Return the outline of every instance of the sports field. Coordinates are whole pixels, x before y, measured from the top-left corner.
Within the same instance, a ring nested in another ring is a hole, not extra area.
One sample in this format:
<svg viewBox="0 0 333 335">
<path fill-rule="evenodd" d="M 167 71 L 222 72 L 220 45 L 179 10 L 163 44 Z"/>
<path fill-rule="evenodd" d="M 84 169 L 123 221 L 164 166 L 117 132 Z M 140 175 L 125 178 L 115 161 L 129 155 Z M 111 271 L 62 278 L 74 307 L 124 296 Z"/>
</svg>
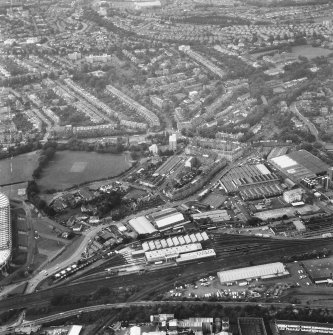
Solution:
<svg viewBox="0 0 333 335">
<path fill-rule="evenodd" d="M 15 183 L 28 181 L 32 179 L 32 174 L 33 170 L 37 167 L 38 162 L 39 152 L 35 150 L 35 152 L 28 153 L 17 156 L 11 158 L 0 160 L 0 185 L 5 185 Z"/>
<path fill-rule="evenodd" d="M 86 182 L 100 179 L 108 177 L 114 177 L 129 168 L 131 164 L 126 155 L 101 154 L 93 152 L 67 151 L 60 151 L 55 154 L 54 158 L 43 171 L 38 183 L 42 191 L 49 189 L 55 189 L 60 190 Z"/>
</svg>

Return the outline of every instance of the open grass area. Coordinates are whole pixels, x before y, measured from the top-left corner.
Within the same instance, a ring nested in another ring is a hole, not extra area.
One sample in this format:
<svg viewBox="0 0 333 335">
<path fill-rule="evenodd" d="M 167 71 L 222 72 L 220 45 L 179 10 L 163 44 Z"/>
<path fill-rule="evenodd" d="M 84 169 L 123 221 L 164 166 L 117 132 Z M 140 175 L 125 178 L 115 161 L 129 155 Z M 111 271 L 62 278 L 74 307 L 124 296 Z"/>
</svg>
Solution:
<svg viewBox="0 0 333 335">
<path fill-rule="evenodd" d="M 78 236 L 74 237 L 70 242 L 70 243 L 66 248 L 64 252 L 56 258 L 55 259 L 54 261 L 50 263 L 50 266 L 52 266 L 56 264 L 61 263 L 65 261 L 70 257 L 72 256 L 75 251 L 79 246 L 84 238 L 84 236 Z"/>
<path fill-rule="evenodd" d="M 8 296 L 12 296 L 22 294 L 24 294 L 26 287 L 28 283 L 26 282 L 16 287 L 8 293 Z"/>
<path fill-rule="evenodd" d="M 42 264 L 46 261 L 48 257 L 47 256 L 40 253 L 39 253 L 34 256 L 34 260 L 32 264 L 30 266 L 31 271 L 34 271 L 39 268 L 41 264 Z"/>
<path fill-rule="evenodd" d="M 28 236 L 27 234 L 23 234 L 19 233 L 18 236 L 18 246 L 21 247 L 28 247 Z"/>
<path fill-rule="evenodd" d="M 69 231 L 69 229 L 68 228 L 63 226 L 56 222 L 45 217 L 41 218 L 38 218 L 34 220 L 33 221 L 33 229 L 37 231 L 40 234 L 47 234 L 54 235 L 54 237 L 57 237 L 58 232 L 62 232 Z"/>
<path fill-rule="evenodd" d="M 46 255 L 50 255 L 50 256 L 62 248 L 64 244 L 59 241 L 54 240 L 42 237 L 41 237 L 37 240 L 37 244 L 39 252 Z"/>
<path fill-rule="evenodd" d="M 61 190 L 86 182 L 109 177 L 113 177 L 121 173 L 130 167 L 130 163 L 126 155 L 101 154 L 93 152 L 62 151 L 56 153 L 53 161 L 50 162 L 43 172 L 41 177 L 38 183 L 42 191 L 49 189 L 54 189 Z"/>
<path fill-rule="evenodd" d="M 27 257 L 27 252 L 20 250 L 15 250 L 13 253 L 12 259 L 12 263 L 14 263 L 16 265 L 24 265 L 26 263 Z"/>
<path fill-rule="evenodd" d="M 19 231 L 26 232 L 27 230 L 27 224 L 25 219 L 23 218 L 18 218 L 16 225 L 18 226 L 16 226 Z"/>
<path fill-rule="evenodd" d="M 33 170 L 37 167 L 38 163 L 39 152 L 35 151 L 30 153 L 24 154 L 8 159 L 0 160 L 0 185 L 6 185 L 14 183 L 24 182 L 32 179 L 32 174 Z"/>
</svg>

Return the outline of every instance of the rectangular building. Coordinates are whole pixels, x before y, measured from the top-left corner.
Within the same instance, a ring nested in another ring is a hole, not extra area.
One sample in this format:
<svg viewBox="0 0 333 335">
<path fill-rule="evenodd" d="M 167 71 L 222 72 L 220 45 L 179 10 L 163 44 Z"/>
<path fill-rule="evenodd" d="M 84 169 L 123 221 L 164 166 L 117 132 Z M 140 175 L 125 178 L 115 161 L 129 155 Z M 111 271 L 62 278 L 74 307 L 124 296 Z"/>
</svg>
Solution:
<svg viewBox="0 0 333 335">
<path fill-rule="evenodd" d="M 208 249 L 206 250 L 201 250 L 199 251 L 182 254 L 176 259 L 177 264 L 178 263 L 181 263 L 199 260 L 204 259 L 217 257 L 214 249 Z"/>
<path fill-rule="evenodd" d="M 179 255 L 187 253 L 202 250 L 202 248 L 201 243 L 192 243 L 194 244 L 190 244 L 182 246 L 178 246 L 162 249 L 150 251 L 146 251 L 145 254 L 146 258 L 148 262 L 154 262 L 162 260 L 165 260 L 167 256 L 173 255 L 176 259 Z"/>
<path fill-rule="evenodd" d="M 277 277 L 288 275 L 289 273 L 285 268 L 284 264 L 280 262 L 275 262 L 277 263 L 272 263 L 236 269 L 223 271 L 217 273 L 219 279 L 222 284 L 229 282 L 236 282 L 241 280 L 264 279 L 272 278 Z"/>
<path fill-rule="evenodd" d="M 132 229 L 136 231 L 139 235 L 150 234 L 151 234 L 157 231 L 156 230 L 152 224 L 145 216 L 140 216 L 142 217 L 139 217 L 129 220 L 128 224 L 130 225 Z"/>
<path fill-rule="evenodd" d="M 275 324 L 278 331 L 279 333 L 280 331 L 297 332 L 298 334 L 301 332 L 311 333 L 318 334 L 333 334 L 333 324 L 324 323 L 310 322 L 298 321 L 280 320 L 276 320 Z"/>
</svg>

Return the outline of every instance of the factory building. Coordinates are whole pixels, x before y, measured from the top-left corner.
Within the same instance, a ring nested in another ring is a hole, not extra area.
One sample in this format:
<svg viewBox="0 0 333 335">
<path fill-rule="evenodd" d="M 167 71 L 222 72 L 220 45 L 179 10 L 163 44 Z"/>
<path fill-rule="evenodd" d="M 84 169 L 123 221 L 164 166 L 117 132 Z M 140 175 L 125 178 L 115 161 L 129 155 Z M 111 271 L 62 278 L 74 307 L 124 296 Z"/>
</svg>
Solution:
<svg viewBox="0 0 333 335">
<path fill-rule="evenodd" d="M 156 230 L 154 226 L 152 224 L 146 217 L 142 216 L 138 217 L 137 217 L 130 220 L 129 221 L 128 223 L 133 230 L 139 235 L 151 234 L 155 232 L 156 232 Z"/>
<path fill-rule="evenodd" d="M 221 187 L 229 194 L 233 194 L 239 191 L 243 200 L 252 200 L 275 196 L 282 194 L 283 190 L 280 184 L 279 177 L 275 174 L 270 172 L 264 164 L 240 166 L 232 168 L 220 181 Z"/>
<path fill-rule="evenodd" d="M 209 238 L 206 232 L 197 232 L 199 233 L 195 233 L 188 235 L 182 235 L 174 236 L 172 239 L 171 237 L 164 239 L 158 239 L 154 240 L 146 241 L 142 243 L 142 250 L 147 251 L 159 249 L 163 249 L 172 247 L 180 245 L 184 245 L 205 241 L 207 241 Z"/>
<path fill-rule="evenodd" d="M 157 212 L 156 212 L 150 215 L 155 225 L 158 230 L 166 230 L 185 222 L 184 216 L 174 208 L 168 208 L 161 211 Z"/>
<path fill-rule="evenodd" d="M 286 269 L 283 263 L 279 262 L 275 262 L 277 263 L 272 263 L 255 266 L 248 267 L 218 272 L 217 275 L 221 283 L 224 284 L 230 282 L 237 282 L 242 280 L 263 279 L 263 280 L 278 277 L 289 275 L 289 273 Z"/>
<path fill-rule="evenodd" d="M 177 259 L 181 254 L 202 250 L 202 246 L 201 243 L 194 243 L 190 244 L 181 246 L 176 246 L 163 249 L 159 249 L 148 251 L 145 252 L 145 256 L 148 263 L 149 262 L 165 261 Z"/>
<path fill-rule="evenodd" d="M 270 159 L 271 164 L 281 172 L 293 181 L 297 183 L 306 178 L 312 179 L 318 176 L 326 175 L 329 166 L 320 159 L 309 152 L 305 150 L 299 150 L 291 153 Z"/>
<path fill-rule="evenodd" d="M 302 200 L 303 191 L 301 188 L 297 188 L 297 189 L 290 190 L 283 193 L 283 198 L 286 203 L 292 203 L 297 202 Z"/>
<path fill-rule="evenodd" d="M 214 223 L 216 223 L 230 220 L 230 217 L 227 211 L 228 210 L 214 210 L 216 211 L 200 212 L 202 213 L 193 214 L 192 216 L 193 220 L 208 219 L 209 219 Z"/>
<path fill-rule="evenodd" d="M 176 260 L 176 261 L 178 264 L 187 262 L 200 260 L 209 258 L 213 258 L 216 257 L 216 253 L 215 253 L 214 249 L 208 249 L 206 250 L 202 250 L 194 252 L 187 253 L 179 255 L 179 256 Z"/>
</svg>

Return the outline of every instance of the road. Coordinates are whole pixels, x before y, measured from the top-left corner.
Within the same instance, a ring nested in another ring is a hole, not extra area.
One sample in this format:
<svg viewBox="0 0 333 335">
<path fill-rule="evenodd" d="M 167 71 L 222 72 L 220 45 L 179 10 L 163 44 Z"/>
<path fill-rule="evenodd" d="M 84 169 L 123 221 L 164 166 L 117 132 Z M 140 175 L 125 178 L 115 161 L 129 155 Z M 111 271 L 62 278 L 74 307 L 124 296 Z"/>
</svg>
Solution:
<svg viewBox="0 0 333 335">
<path fill-rule="evenodd" d="M 325 146 L 325 142 L 321 141 L 319 137 L 319 133 L 315 125 L 307 118 L 305 116 L 301 114 L 297 107 L 296 102 L 293 102 L 290 106 L 290 110 L 306 125 L 312 135 L 315 136 L 317 142 L 321 143 Z"/>
<path fill-rule="evenodd" d="M 24 314 L 19 317 L 18 321 L 15 322 L 12 327 L 8 326 L 6 330 L 0 331 L 0 334 L 8 334 L 14 329 L 20 325 L 22 327 L 30 327 L 50 322 L 69 317 L 76 316 L 84 312 L 84 313 L 98 311 L 106 309 L 124 308 L 141 306 L 166 305 L 177 305 L 185 302 L 181 301 L 138 301 L 134 302 L 118 303 L 110 304 L 106 304 L 84 307 L 63 312 L 58 313 L 48 316 L 34 320 L 23 320 Z M 295 308 L 312 308 L 310 309 L 327 308 L 321 304 L 315 305 L 311 304 L 311 306 L 304 305 L 300 304 L 280 303 L 261 303 L 259 304 L 255 302 L 223 302 L 222 304 L 225 306 L 235 307 L 238 306 L 242 307 L 247 306 L 258 306 L 266 308 L 270 308 L 273 306 L 280 309 L 286 308 L 292 306 Z M 199 301 L 187 301 L 186 304 L 199 305 L 203 304 L 214 305 L 221 304 L 221 302 Z M 333 310 L 333 307 L 328 309 Z"/>
<path fill-rule="evenodd" d="M 40 282 L 44 280 L 46 276 L 51 276 L 60 271 L 59 270 L 67 267 L 81 258 L 81 255 L 84 251 L 90 239 L 92 239 L 100 230 L 109 225 L 110 224 L 105 224 L 100 226 L 94 227 L 85 232 L 84 238 L 79 246 L 71 256 L 67 259 L 64 262 L 52 265 L 49 268 L 45 268 L 47 275 L 43 272 L 39 273 L 30 280 L 29 281 L 26 291 L 26 293 L 33 293 L 36 288 Z"/>
</svg>

